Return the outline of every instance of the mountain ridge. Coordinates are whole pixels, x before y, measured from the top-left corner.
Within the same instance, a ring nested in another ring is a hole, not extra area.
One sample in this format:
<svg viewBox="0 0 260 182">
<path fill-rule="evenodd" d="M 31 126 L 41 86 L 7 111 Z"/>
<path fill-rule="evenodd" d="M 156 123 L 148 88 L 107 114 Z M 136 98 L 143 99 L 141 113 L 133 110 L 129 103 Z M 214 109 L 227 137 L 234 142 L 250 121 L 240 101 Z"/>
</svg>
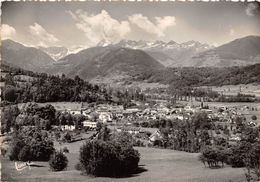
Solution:
<svg viewBox="0 0 260 182">
<path fill-rule="evenodd" d="M 2 41 L 1 48 L 1 57 L 2 61 L 11 65 L 32 71 L 39 72 L 44 72 L 45 69 L 47 69 L 48 65 L 52 64 L 54 61 L 49 55 L 42 51 L 34 47 L 28 47 L 9 39 L 7 39 Z"/>
</svg>

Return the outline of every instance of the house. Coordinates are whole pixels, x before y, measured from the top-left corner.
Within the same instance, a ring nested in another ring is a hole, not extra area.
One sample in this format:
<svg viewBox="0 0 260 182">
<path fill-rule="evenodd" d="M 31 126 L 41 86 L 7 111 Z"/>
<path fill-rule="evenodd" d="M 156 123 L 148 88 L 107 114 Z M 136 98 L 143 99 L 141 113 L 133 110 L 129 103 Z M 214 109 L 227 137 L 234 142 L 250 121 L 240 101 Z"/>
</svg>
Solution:
<svg viewBox="0 0 260 182">
<path fill-rule="evenodd" d="M 83 127 L 88 127 L 94 129 L 97 127 L 97 123 L 95 122 L 93 122 L 89 120 L 86 120 L 81 123 L 83 123 Z"/>
<path fill-rule="evenodd" d="M 68 130 L 71 131 L 75 130 L 75 125 L 62 125 L 61 129 L 64 131 L 64 130 Z"/>
<path fill-rule="evenodd" d="M 82 113 L 83 115 L 88 117 L 92 111 L 91 109 L 86 109 L 82 111 Z"/>
<path fill-rule="evenodd" d="M 231 141 L 240 141 L 241 139 L 241 137 L 239 136 L 232 136 L 232 137 L 228 139 Z"/>
<path fill-rule="evenodd" d="M 136 127 L 121 127 L 116 129 L 118 130 L 116 131 L 121 132 L 127 132 L 131 134 L 136 134 L 140 133 L 140 128 Z"/>
<path fill-rule="evenodd" d="M 82 111 L 80 110 L 71 110 L 69 109 L 66 111 L 73 115 L 82 114 Z"/>
<path fill-rule="evenodd" d="M 149 137 L 149 141 L 151 142 L 155 142 L 154 141 L 163 139 L 163 137 L 160 131 L 158 130 L 157 130 Z"/>
<path fill-rule="evenodd" d="M 109 122 L 113 121 L 112 120 L 112 114 L 108 112 L 100 112 L 99 115 L 99 120 L 104 123 Z"/>
</svg>

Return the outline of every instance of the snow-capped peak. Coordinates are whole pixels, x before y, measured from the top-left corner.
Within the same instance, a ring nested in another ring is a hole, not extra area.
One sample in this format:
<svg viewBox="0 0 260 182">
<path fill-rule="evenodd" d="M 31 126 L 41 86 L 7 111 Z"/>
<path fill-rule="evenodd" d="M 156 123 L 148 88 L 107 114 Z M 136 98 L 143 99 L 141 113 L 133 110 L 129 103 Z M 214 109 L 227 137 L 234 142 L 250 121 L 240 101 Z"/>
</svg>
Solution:
<svg viewBox="0 0 260 182">
<path fill-rule="evenodd" d="M 212 46 L 198 42 L 193 40 L 182 43 L 178 43 L 172 40 L 168 41 L 170 42 L 165 42 L 160 40 L 152 41 L 138 40 L 140 41 L 130 40 L 126 40 L 124 39 L 120 41 L 120 42 L 112 44 L 107 41 L 103 40 L 96 45 L 99 46 L 103 47 L 108 46 L 113 46 L 129 48 L 133 49 L 150 50 L 172 50 L 189 49 L 193 49 L 197 51 L 200 51 L 212 48 Z"/>
</svg>

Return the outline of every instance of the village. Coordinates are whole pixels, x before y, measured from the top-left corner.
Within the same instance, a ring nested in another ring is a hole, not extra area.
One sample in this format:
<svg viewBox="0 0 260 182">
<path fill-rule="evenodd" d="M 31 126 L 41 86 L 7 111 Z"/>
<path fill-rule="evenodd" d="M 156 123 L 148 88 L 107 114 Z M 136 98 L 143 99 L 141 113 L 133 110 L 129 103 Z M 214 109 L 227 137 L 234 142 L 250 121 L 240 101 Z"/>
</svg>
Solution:
<svg viewBox="0 0 260 182">
<path fill-rule="evenodd" d="M 146 133 L 148 137 L 143 137 L 145 145 L 152 144 L 157 140 L 159 140 L 163 138 L 162 134 L 160 130 L 160 126 L 151 123 L 162 120 L 166 120 L 182 122 L 191 118 L 196 113 L 206 113 L 209 120 L 214 123 L 214 131 L 210 130 L 208 131 L 211 138 L 211 143 L 217 138 L 222 138 L 227 141 L 231 142 L 236 142 L 241 140 L 241 133 L 237 132 L 237 123 L 235 121 L 236 117 L 248 118 L 244 120 L 248 126 L 253 127 L 259 126 L 259 123 L 251 117 L 244 117 L 251 111 L 256 111 L 260 109 L 256 107 L 243 105 L 231 106 L 225 106 L 221 105 L 215 106 L 209 106 L 202 102 L 192 103 L 194 102 L 180 103 L 172 104 L 166 101 L 146 102 L 132 101 L 134 106 L 125 109 L 123 105 L 109 104 L 90 104 L 81 102 L 77 103 L 51 103 L 57 111 L 64 114 L 68 113 L 74 116 L 80 116 L 85 117 L 80 126 L 80 129 L 86 129 L 91 131 L 95 131 L 99 122 L 105 125 L 114 132 L 127 132 L 135 136 Z M 68 131 L 72 132 L 78 128 L 72 123 L 70 124 L 66 124 L 61 127 L 63 131 Z M 27 105 L 25 104 L 20 104 L 19 107 L 21 109 Z M 37 103 L 41 106 L 43 106 L 50 103 Z"/>
</svg>

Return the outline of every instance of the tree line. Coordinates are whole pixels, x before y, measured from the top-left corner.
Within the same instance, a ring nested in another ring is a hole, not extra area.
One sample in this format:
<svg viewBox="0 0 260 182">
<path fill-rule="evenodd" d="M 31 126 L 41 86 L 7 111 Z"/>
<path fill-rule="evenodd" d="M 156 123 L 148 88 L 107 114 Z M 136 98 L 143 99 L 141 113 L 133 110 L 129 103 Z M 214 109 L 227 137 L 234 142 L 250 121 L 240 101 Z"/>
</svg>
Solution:
<svg viewBox="0 0 260 182">
<path fill-rule="evenodd" d="M 5 87 L 3 88 L 2 101 L 3 99 L 2 105 L 6 103 L 14 103 L 37 102 L 41 103 L 50 102 L 60 102 L 64 101 L 71 102 L 86 102 L 91 103 L 95 102 L 100 103 L 110 103 L 112 102 L 125 105 L 125 107 L 128 107 L 131 100 L 144 101 L 146 100 L 145 96 L 139 88 L 131 89 L 118 89 L 109 87 L 102 85 L 90 84 L 89 82 L 82 80 L 79 76 L 75 76 L 73 79 L 67 77 L 63 74 L 59 76 L 60 75 L 49 75 L 45 73 L 36 73 L 18 68 L 11 67 L 6 65 L 1 65 L 1 69 L 6 73 L 5 77 L 1 77 L 1 81 L 5 81 Z M 19 78 L 23 76 L 27 76 L 27 78 Z"/>
</svg>

